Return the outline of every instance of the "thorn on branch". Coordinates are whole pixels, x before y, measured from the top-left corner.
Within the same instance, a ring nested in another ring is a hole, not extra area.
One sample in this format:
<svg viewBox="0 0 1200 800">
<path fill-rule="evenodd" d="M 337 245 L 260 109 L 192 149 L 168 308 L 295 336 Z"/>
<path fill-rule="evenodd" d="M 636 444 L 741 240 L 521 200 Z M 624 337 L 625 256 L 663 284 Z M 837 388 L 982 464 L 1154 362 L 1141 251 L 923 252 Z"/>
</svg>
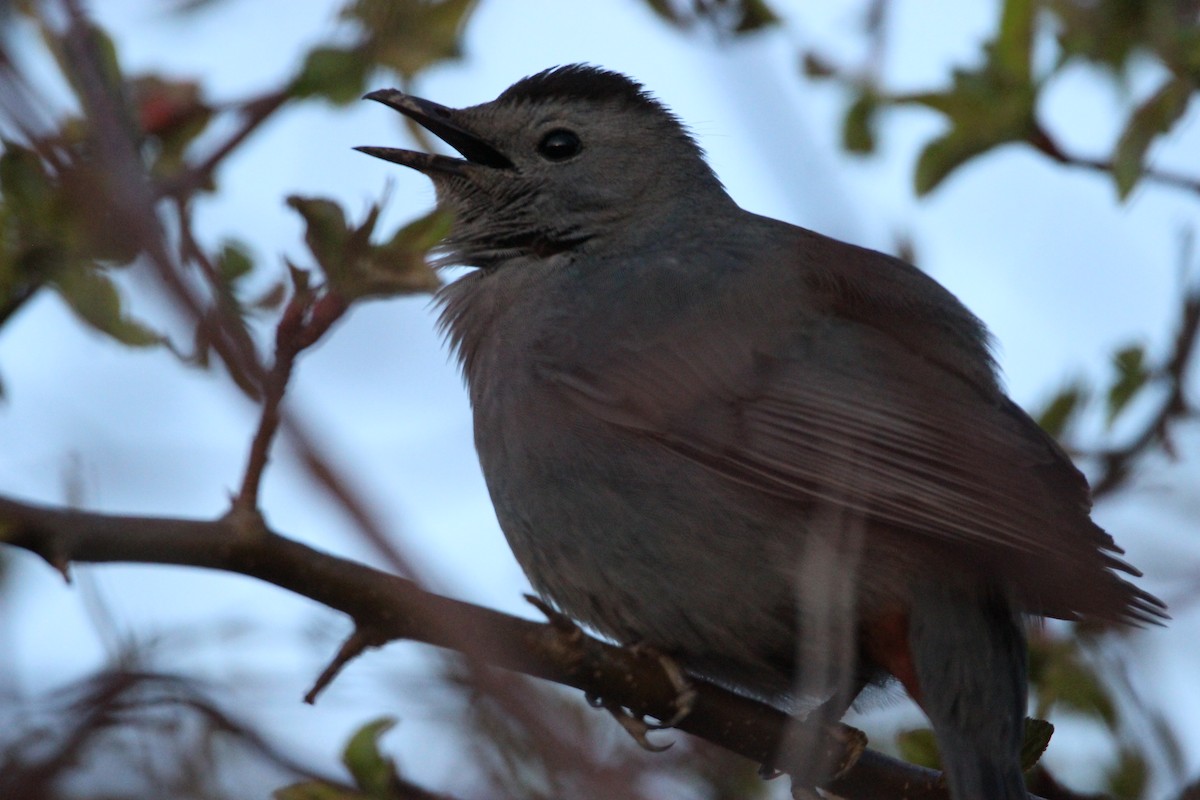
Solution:
<svg viewBox="0 0 1200 800">
<path fill-rule="evenodd" d="M 67 585 L 71 585 L 73 581 L 70 569 L 70 563 L 69 558 L 64 555 L 56 555 L 48 559 L 48 563 L 60 574 Z"/>
<path fill-rule="evenodd" d="M 380 646 L 388 641 L 388 637 L 369 627 L 357 627 L 343 644 L 333 659 L 317 678 L 312 687 L 304 696 L 303 701 L 310 705 L 314 704 L 318 696 L 337 676 L 349 662 L 370 648 Z"/>
<path fill-rule="evenodd" d="M 557 630 L 569 635 L 575 639 L 581 639 L 583 635 L 581 628 L 569 617 L 555 609 L 542 599 L 533 594 L 523 594 L 524 599 L 540 611 L 547 619 L 548 623 Z"/>
</svg>

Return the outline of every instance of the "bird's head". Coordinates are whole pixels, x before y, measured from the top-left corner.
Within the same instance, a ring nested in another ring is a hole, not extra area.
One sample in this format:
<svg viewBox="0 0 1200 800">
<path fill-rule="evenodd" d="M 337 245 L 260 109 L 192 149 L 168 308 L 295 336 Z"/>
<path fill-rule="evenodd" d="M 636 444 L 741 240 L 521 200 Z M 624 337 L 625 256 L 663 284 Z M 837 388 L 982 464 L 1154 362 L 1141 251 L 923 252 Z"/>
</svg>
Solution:
<svg viewBox="0 0 1200 800">
<path fill-rule="evenodd" d="M 519 81 L 491 102 L 456 110 L 388 88 L 365 95 L 404 114 L 457 151 L 461 158 L 386 147 L 359 147 L 362 152 L 418 170 L 433 180 L 440 206 L 454 214 L 455 224 L 446 244 L 445 262 L 488 267 L 517 256 L 546 256 L 577 248 L 614 231 L 641 228 L 708 201 L 728 200 L 701 151 L 677 118 L 633 81 L 617 73 L 579 64 L 550 69 Z"/>
</svg>

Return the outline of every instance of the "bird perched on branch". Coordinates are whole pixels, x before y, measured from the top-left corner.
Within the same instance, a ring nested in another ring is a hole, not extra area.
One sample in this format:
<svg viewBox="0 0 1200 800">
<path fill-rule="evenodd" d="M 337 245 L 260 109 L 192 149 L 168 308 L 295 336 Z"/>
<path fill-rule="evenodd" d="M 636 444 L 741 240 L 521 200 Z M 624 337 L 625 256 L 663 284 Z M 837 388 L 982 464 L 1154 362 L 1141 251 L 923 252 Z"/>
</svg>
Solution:
<svg viewBox="0 0 1200 800">
<path fill-rule="evenodd" d="M 941 285 L 904 261 L 743 210 L 729 197 L 680 121 L 630 78 L 574 64 L 524 78 L 491 102 L 456 110 L 390 89 L 367 94 L 412 119 L 457 151 L 461 158 L 378 146 L 360 150 L 424 173 L 455 220 L 441 260 L 478 268 L 441 290 L 442 320 L 469 385 L 478 454 L 502 529 L 535 588 L 571 617 L 622 642 L 647 645 L 700 675 L 789 709 L 815 699 L 838 718 L 865 686 L 894 676 L 928 715 L 937 738 L 952 795 L 958 800 L 1025 798 L 1019 758 L 1027 694 L 1025 619 L 1046 617 L 1140 624 L 1163 618 L 1164 604 L 1120 576 L 1137 575 L 1110 536 L 1090 519 L 1090 488 L 1063 450 L 1001 390 L 983 324 Z"/>
</svg>

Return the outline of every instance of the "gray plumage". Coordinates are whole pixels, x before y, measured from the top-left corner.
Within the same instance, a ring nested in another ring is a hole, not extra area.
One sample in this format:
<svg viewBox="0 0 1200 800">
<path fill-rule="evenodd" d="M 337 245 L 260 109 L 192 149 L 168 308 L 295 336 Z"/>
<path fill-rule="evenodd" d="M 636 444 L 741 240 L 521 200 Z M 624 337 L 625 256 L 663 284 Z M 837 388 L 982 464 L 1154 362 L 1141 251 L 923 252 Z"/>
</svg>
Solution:
<svg viewBox="0 0 1200 800">
<path fill-rule="evenodd" d="M 836 716 L 866 683 L 894 673 L 927 710 L 940 740 L 955 797 L 1023 797 L 1015 752 L 1025 703 L 1023 615 L 1143 623 L 1162 617 L 1162 603 L 1120 577 L 1135 574 L 1109 535 L 1091 521 L 1088 484 L 1059 447 L 1000 389 L 984 326 L 944 288 L 905 262 L 742 210 L 730 199 L 679 120 L 624 75 L 571 65 L 523 79 L 490 103 L 453 110 L 388 89 L 368 95 L 410 116 L 459 151 L 463 159 L 374 146 L 361 150 L 425 172 L 456 221 L 441 260 L 480 268 L 442 290 L 443 324 L 463 366 L 474 412 L 477 450 L 502 529 L 535 587 L 571 616 L 622 642 L 642 642 L 673 656 L 693 672 L 793 709 L 799 698 L 832 698 Z"/>
</svg>

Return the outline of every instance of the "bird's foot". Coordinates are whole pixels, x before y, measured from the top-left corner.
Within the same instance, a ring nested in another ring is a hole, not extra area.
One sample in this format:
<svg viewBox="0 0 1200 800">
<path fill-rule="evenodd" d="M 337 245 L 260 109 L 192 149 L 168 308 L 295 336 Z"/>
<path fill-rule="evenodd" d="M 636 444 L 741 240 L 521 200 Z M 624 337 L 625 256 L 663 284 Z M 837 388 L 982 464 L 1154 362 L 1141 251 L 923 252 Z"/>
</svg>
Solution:
<svg viewBox="0 0 1200 800">
<path fill-rule="evenodd" d="M 675 712 L 667 718 L 661 720 L 653 729 L 669 728 L 674 727 L 692 712 L 697 698 L 697 691 L 679 662 L 673 658 L 644 643 L 635 643 L 629 646 L 629 650 L 637 656 L 654 658 L 659 664 L 675 691 L 675 696 L 671 702 Z"/>
<path fill-rule="evenodd" d="M 651 742 L 648 737 L 649 733 L 660 730 L 665 726 L 659 724 L 646 722 L 645 718 L 634 714 L 624 707 L 594 695 L 589 694 L 585 696 L 588 703 L 594 707 L 606 710 L 640 747 L 651 752 L 662 752 L 673 746 L 673 741 L 660 745 Z"/>
</svg>

